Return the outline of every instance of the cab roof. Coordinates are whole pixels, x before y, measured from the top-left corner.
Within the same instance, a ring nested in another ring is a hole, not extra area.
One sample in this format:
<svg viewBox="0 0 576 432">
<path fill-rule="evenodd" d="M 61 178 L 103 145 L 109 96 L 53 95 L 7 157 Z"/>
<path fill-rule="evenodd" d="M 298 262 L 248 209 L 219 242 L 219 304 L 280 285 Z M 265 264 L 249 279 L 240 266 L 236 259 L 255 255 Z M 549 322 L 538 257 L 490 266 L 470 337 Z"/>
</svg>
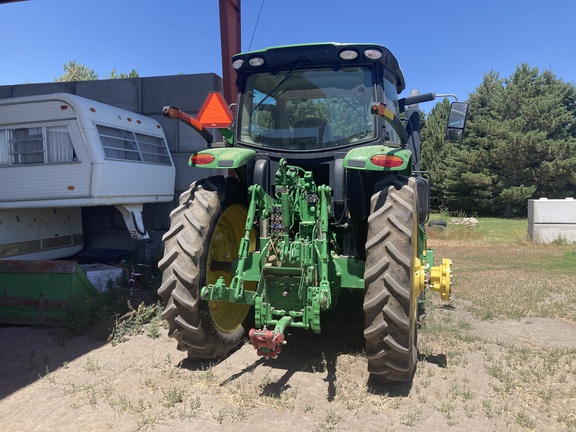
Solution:
<svg viewBox="0 0 576 432">
<path fill-rule="evenodd" d="M 362 65 L 378 63 L 395 76 L 397 93 L 404 91 L 405 85 L 404 78 L 398 62 L 392 53 L 382 45 L 362 43 L 318 43 L 294 45 L 287 45 L 267 48 L 262 50 L 236 54 L 232 58 L 233 63 L 239 60 L 243 60 L 242 66 L 236 69 L 239 76 L 243 74 L 256 72 L 260 69 L 288 69 L 299 63 L 304 67 L 323 66 L 336 64 L 345 65 Z M 340 53 L 347 50 L 354 50 L 359 54 L 357 58 L 350 60 L 344 60 L 339 57 Z M 362 54 L 369 49 L 375 49 L 381 51 L 382 55 L 378 60 L 371 59 Z M 257 57 L 261 57 L 265 60 L 262 66 L 251 66 L 249 60 Z"/>
</svg>

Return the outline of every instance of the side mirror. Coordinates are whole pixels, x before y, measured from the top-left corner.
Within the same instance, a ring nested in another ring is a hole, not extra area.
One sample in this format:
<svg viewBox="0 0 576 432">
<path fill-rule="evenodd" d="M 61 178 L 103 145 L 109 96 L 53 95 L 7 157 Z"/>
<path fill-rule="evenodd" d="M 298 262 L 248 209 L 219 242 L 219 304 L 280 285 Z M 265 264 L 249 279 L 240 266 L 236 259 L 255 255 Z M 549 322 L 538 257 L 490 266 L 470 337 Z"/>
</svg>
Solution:
<svg viewBox="0 0 576 432">
<path fill-rule="evenodd" d="M 451 142 L 456 143 L 461 143 L 463 139 L 464 133 L 468 112 L 469 104 L 462 102 L 452 102 L 449 113 L 446 131 L 446 139 Z"/>
</svg>

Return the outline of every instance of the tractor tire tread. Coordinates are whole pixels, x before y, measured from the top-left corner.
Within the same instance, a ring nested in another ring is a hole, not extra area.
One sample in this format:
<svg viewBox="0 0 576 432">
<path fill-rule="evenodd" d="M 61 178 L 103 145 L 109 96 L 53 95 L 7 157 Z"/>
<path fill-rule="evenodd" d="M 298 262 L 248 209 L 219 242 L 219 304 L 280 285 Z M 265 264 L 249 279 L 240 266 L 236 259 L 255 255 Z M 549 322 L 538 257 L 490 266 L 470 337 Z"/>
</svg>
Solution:
<svg viewBox="0 0 576 432">
<path fill-rule="evenodd" d="M 417 208 L 416 184 L 413 178 L 394 176 L 385 179 L 377 183 L 371 201 L 371 211 L 368 220 L 368 232 L 366 246 L 365 284 L 366 290 L 364 302 L 366 354 L 371 379 L 379 381 L 411 381 L 417 363 L 416 330 L 416 307 L 417 301 L 413 298 L 414 244 L 417 240 L 416 224 Z"/>
<path fill-rule="evenodd" d="M 171 227 L 163 237 L 165 252 L 164 256 L 159 262 L 159 267 L 163 274 L 163 279 L 158 293 L 165 303 L 165 308 L 161 316 L 168 322 L 169 328 L 168 335 L 177 340 L 177 348 L 181 351 L 186 351 L 189 357 L 203 359 L 224 358 L 242 342 L 242 333 L 221 337 L 218 333 L 207 309 L 207 303 L 200 300 L 199 294 L 202 276 L 206 271 L 201 265 L 203 254 L 207 253 L 209 233 L 212 221 L 222 209 L 226 197 L 239 194 L 239 181 L 221 176 L 213 176 L 192 183 L 189 189 L 181 194 L 179 206 L 170 213 Z"/>
</svg>

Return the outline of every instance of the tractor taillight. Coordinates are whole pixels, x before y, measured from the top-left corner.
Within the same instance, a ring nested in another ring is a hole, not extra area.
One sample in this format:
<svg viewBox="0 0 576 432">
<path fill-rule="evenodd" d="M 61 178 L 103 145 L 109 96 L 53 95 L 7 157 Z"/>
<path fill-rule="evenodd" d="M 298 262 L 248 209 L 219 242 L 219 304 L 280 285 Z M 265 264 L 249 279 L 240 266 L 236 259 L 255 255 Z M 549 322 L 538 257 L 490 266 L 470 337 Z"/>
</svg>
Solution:
<svg viewBox="0 0 576 432">
<path fill-rule="evenodd" d="M 190 160 L 190 164 L 195 165 L 207 165 L 211 163 L 215 160 L 215 156 L 211 154 L 200 153 L 202 154 L 195 154 L 191 156 Z"/>
<path fill-rule="evenodd" d="M 374 165 L 386 168 L 390 168 L 399 167 L 404 164 L 404 160 L 397 156 L 380 154 L 372 156 L 370 160 Z"/>
</svg>

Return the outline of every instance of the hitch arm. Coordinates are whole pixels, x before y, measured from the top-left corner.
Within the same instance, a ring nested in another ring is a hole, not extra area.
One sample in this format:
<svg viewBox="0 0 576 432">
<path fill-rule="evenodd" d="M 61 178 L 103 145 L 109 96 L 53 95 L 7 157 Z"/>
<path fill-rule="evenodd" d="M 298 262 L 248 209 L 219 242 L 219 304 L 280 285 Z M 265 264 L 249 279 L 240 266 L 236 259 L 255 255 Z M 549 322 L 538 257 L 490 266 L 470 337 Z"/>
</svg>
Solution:
<svg viewBox="0 0 576 432">
<path fill-rule="evenodd" d="M 264 214 L 269 213 L 271 207 L 274 201 L 264 190 L 260 185 L 252 185 L 249 189 L 249 193 L 251 197 L 249 208 L 247 214 L 244 237 L 241 239 L 238 256 L 238 263 L 236 271 L 229 288 L 235 292 L 234 296 L 236 300 L 243 298 L 244 294 L 243 283 L 242 277 L 250 249 L 250 235 L 256 214 L 256 210 L 260 209 Z"/>
<path fill-rule="evenodd" d="M 320 237 L 317 241 L 318 267 L 321 276 L 318 299 L 321 309 L 329 309 L 332 301 L 330 290 L 330 285 L 328 280 L 329 270 L 329 256 L 330 254 L 328 246 L 329 238 L 329 227 L 328 222 L 329 218 L 331 190 L 329 186 L 322 185 L 318 189 L 320 197 Z"/>
</svg>

